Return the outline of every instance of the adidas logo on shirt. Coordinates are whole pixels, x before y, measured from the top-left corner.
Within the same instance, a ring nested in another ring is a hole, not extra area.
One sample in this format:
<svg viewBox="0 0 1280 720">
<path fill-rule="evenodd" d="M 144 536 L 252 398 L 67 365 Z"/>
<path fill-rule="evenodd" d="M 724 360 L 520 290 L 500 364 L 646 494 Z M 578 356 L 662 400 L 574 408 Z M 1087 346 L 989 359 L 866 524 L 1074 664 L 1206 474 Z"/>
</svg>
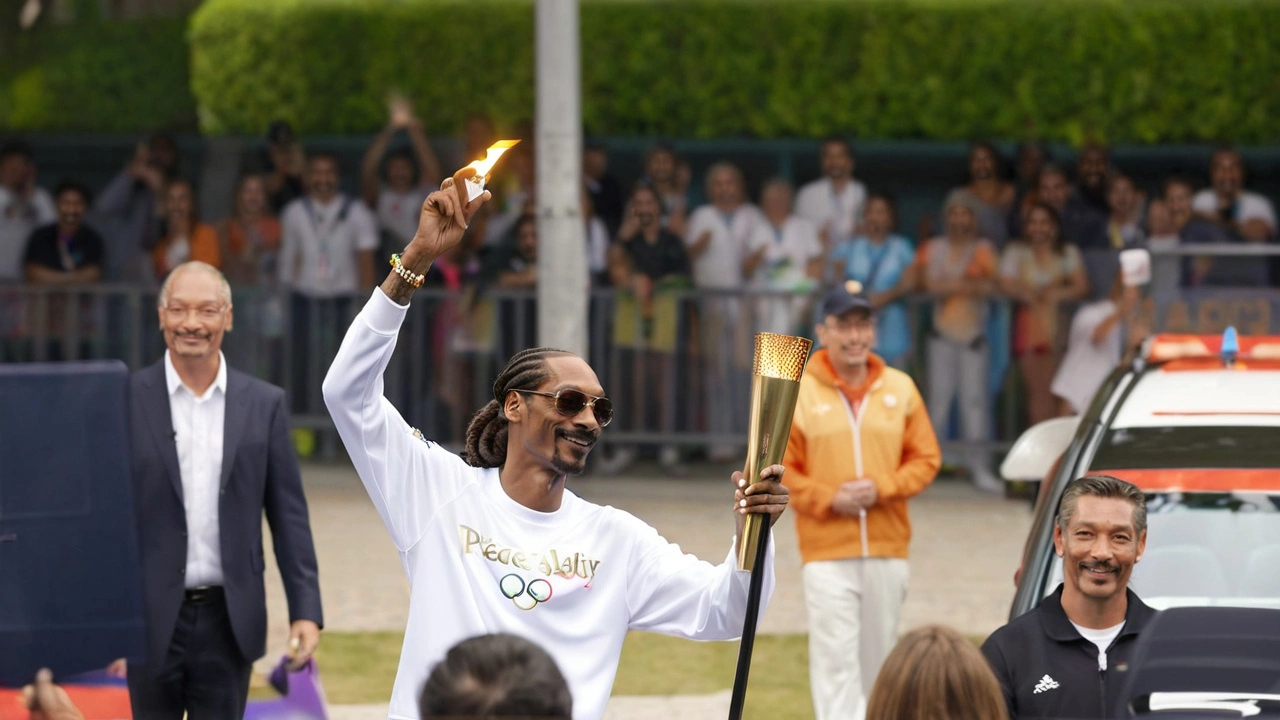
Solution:
<svg viewBox="0 0 1280 720">
<path fill-rule="evenodd" d="M 1041 679 L 1034 688 L 1033 694 L 1038 694 L 1050 690 L 1059 688 L 1059 684 L 1046 673 Z"/>
</svg>

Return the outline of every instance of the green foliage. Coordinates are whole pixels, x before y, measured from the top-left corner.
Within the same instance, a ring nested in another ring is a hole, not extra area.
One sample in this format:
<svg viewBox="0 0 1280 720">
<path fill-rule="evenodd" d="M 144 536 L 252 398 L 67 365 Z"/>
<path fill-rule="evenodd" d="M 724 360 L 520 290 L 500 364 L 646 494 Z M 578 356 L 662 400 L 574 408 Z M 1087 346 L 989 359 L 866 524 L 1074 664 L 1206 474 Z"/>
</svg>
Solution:
<svg viewBox="0 0 1280 720">
<path fill-rule="evenodd" d="M 529 2 L 466 2 L 365 0 L 227 0 L 205 4 L 193 17 L 190 32 L 192 51 L 192 88 L 200 103 L 201 126 L 205 131 L 259 134 L 276 117 L 289 119 L 300 132 L 336 134 L 376 131 L 385 122 L 387 93 L 400 92 L 412 98 L 434 131 L 454 132 L 471 113 L 483 112 L 509 121 L 531 119 L 533 102 L 533 5 Z"/>
<path fill-rule="evenodd" d="M 189 90 L 185 18 L 168 17 L 133 21 L 88 21 L 65 26 L 47 25 L 35 31 L 14 36 L 0 61 L 0 129 L 25 130 L 127 132 L 157 129 L 180 130 L 194 128 L 194 100 Z"/>
<path fill-rule="evenodd" d="M 1280 0 L 581 0 L 583 114 L 588 134 L 690 137 L 817 137 L 833 132 L 871 139 L 963 140 L 982 137 L 1080 142 L 1085 139 L 1141 143 L 1225 140 L 1271 144 L 1280 133 L 1280 44 L 1273 42 L 1273 28 L 1280 27 Z M 111 131 L 192 125 L 198 100 L 200 125 L 205 132 L 259 134 L 276 117 L 288 119 L 306 134 L 369 133 L 384 123 L 386 94 L 397 90 L 412 98 L 433 132 L 454 133 L 471 113 L 485 112 L 509 130 L 534 117 L 534 4 L 530 0 L 206 0 L 184 33 L 179 18 L 81 23 L 18 36 L 0 59 L 0 128 Z"/>
<path fill-rule="evenodd" d="M 646 2 L 582 0 L 581 19 L 584 124 L 589 134 L 621 135 L 814 137 L 839 132 L 865 138 L 901 139 L 1038 138 L 1063 141 L 1179 142 L 1212 139 L 1267 143 L 1280 131 L 1280 50 L 1271 39 L 1280 24 L 1278 0 L 794 0 Z M 384 120 L 383 97 L 392 88 L 407 92 L 435 128 L 457 129 L 468 114 L 483 110 L 508 127 L 533 115 L 533 9 L 530 2 L 457 2 L 441 0 L 284 0 L 264 6 L 254 0 L 208 0 L 192 22 L 193 86 L 207 131 L 257 133 L 277 114 L 310 133 L 370 132 Z"/>
</svg>

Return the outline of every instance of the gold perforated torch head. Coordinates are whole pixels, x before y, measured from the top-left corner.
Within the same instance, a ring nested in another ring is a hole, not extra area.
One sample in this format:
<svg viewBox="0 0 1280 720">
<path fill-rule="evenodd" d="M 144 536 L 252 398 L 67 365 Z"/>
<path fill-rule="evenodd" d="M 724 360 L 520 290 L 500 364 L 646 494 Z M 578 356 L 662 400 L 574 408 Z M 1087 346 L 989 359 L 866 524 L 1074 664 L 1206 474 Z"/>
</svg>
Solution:
<svg viewBox="0 0 1280 720">
<path fill-rule="evenodd" d="M 812 342 L 806 338 L 769 333 L 758 333 L 755 339 L 748 453 L 743 473 L 749 484 L 756 482 L 764 468 L 781 462 L 786 449 L 802 376 L 812 348 Z M 767 516 L 753 514 L 747 516 L 744 530 L 738 544 L 738 568 L 749 571 L 753 568 L 761 536 L 767 529 Z"/>
</svg>

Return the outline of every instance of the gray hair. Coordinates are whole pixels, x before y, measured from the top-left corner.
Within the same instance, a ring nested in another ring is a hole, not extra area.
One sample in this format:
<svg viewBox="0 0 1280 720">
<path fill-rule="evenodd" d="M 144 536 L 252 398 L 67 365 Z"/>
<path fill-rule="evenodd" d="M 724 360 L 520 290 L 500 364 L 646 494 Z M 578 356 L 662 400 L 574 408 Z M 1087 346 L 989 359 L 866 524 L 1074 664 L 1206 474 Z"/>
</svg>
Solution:
<svg viewBox="0 0 1280 720">
<path fill-rule="evenodd" d="M 728 161 L 717 161 L 708 168 L 705 175 L 706 181 L 709 185 L 714 175 L 722 171 L 726 171 L 732 174 L 739 184 L 740 189 L 745 190 L 745 179 L 741 169 L 734 164 Z"/>
<path fill-rule="evenodd" d="M 232 295 L 230 286 L 224 275 L 215 266 L 199 261 L 189 261 L 179 265 L 172 270 L 163 282 L 158 298 L 158 308 L 167 306 L 172 284 L 177 276 L 185 271 L 199 271 L 204 272 L 216 278 L 220 282 L 219 297 L 228 309 L 232 306 Z"/>
<path fill-rule="evenodd" d="M 1093 475 L 1079 478 L 1069 483 L 1059 502 L 1057 517 L 1057 525 L 1065 532 L 1081 496 L 1126 500 L 1134 505 L 1133 520 L 1136 534 L 1140 535 L 1147 529 L 1147 512 L 1145 495 L 1137 486 L 1124 480 L 1108 475 Z"/>
</svg>

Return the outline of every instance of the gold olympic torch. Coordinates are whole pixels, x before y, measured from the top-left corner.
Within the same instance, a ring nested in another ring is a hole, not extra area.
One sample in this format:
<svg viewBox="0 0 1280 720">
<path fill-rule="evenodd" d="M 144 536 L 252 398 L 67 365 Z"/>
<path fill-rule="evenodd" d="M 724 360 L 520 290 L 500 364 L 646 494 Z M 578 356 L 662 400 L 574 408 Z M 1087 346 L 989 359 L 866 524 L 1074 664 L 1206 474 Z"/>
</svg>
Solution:
<svg viewBox="0 0 1280 720">
<path fill-rule="evenodd" d="M 802 375 L 812 348 L 812 342 L 805 338 L 769 333 L 758 333 L 755 338 L 748 453 L 743 473 L 748 483 L 755 483 L 764 468 L 781 462 L 787 446 Z M 768 517 L 761 514 L 748 514 L 744 531 L 738 543 L 738 566 L 740 570 L 753 570 L 762 538 L 766 536 Z"/>
<path fill-rule="evenodd" d="M 761 332 L 755 337 L 748 454 L 744 471 L 748 483 L 756 483 L 763 468 L 782 462 L 787 446 L 802 375 L 813 343 L 805 338 Z M 763 562 L 769 537 L 767 515 L 748 514 L 742 535 L 738 540 L 738 569 L 751 571 L 744 623 L 729 711 L 729 720 L 741 720 L 742 716 L 763 586 Z"/>
</svg>

